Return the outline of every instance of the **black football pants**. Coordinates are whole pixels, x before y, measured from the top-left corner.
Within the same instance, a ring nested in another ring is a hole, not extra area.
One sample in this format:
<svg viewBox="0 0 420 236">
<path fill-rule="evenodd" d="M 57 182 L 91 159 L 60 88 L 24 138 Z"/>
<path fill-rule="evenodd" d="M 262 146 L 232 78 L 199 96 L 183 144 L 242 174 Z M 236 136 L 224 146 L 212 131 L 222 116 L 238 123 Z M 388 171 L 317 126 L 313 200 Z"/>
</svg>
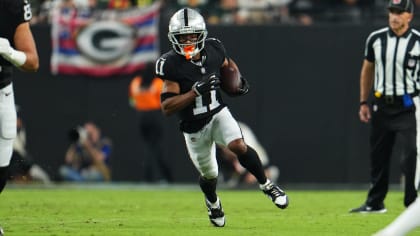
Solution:
<svg viewBox="0 0 420 236">
<path fill-rule="evenodd" d="M 368 193 L 367 205 L 373 207 L 379 207 L 383 202 L 388 191 L 390 168 L 390 160 L 395 143 L 397 137 L 401 139 L 401 148 L 403 156 L 401 165 L 403 173 L 405 177 L 405 184 L 404 205 L 408 206 L 416 199 L 417 195 L 415 184 L 416 161 L 417 157 L 416 132 L 416 119 L 414 110 L 403 110 L 397 113 L 387 113 L 386 108 L 372 113 L 372 125 L 370 141 L 371 149 L 370 157 L 371 165 L 370 176 L 371 174 L 371 187 Z"/>
</svg>

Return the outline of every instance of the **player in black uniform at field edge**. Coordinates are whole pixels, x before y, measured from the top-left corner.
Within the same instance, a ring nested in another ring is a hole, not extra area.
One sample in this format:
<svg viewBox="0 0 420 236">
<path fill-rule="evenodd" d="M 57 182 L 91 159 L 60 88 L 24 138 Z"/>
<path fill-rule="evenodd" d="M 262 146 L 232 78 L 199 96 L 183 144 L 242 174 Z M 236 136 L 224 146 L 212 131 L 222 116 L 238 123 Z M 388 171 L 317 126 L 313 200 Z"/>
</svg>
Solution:
<svg viewBox="0 0 420 236">
<path fill-rule="evenodd" d="M 269 196 L 276 206 L 283 209 L 288 206 L 288 198 L 285 192 L 267 178 L 257 153 L 244 142 L 238 123 L 231 114 L 228 108 L 223 102 L 218 86 L 220 73 L 220 68 L 234 63 L 227 55 L 223 45 L 219 40 L 212 38 L 207 38 L 207 31 L 203 17 L 197 12 L 187 7 L 176 12 L 170 19 L 168 36 L 173 48 L 158 59 L 156 63 L 156 75 L 164 80 L 164 86 L 161 96 L 162 110 L 165 115 L 178 114 L 180 119 L 180 128 L 183 133 L 190 158 L 200 174 L 199 184 L 205 196 L 205 202 L 208 209 L 209 219 L 214 226 L 221 227 L 225 226 L 225 219 L 221 202 L 216 193 L 216 188 L 218 173 L 218 168 L 215 153 L 215 143 L 226 146 L 236 154 L 242 166 L 255 176 L 259 183 L 262 191 Z M 248 92 L 247 82 L 243 79 L 243 86 L 237 95 L 242 95 Z"/>
<path fill-rule="evenodd" d="M 39 60 L 34 40 L 30 28 L 29 22 L 32 17 L 31 9 L 28 0 L 0 0 L 0 15 L 2 19 L 0 22 L 0 194 L 6 185 L 7 177 L 7 172 L 11 157 L 13 148 L 13 141 L 16 136 L 16 115 L 17 117 L 15 106 L 12 81 L 13 65 L 24 71 L 33 72 L 37 70 L 39 66 Z M 0 236 L 4 233 L 0 227 Z"/>
</svg>

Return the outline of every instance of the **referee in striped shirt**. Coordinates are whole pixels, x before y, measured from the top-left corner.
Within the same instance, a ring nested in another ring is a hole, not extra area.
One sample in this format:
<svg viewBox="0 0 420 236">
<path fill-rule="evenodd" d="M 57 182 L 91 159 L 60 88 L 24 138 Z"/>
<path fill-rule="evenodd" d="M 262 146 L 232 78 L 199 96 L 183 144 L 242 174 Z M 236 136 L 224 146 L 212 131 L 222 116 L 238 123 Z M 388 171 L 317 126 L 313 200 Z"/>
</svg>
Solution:
<svg viewBox="0 0 420 236">
<path fill-rule="evenodd" d="M 418 92 L 418 87 L 420 47 L 420 33 L 409 26 L 413 16 L 413 3 L 409 0 L 389 0 L 388 7 L 389 26 L 372 32 L 367 39 L 365 49 L 365 57 L 361 71 L 360 82 L 360 107 L 359 116 L 361 121 L 367 123 L 371 120 L 371 131 L 370 142 L 371 150 L 370 155 L 371 167 L 370 171 L 371 183 L 366 202 L 361 206 L 350 211 L 354 213 L 385 213 L 384 200 L 388 191 L 390 162 L 390 158 L 397 137 L 401 138 L 404 157 L 401 164 L 405 180 L 404 206 L 409 206 L 417 197 L 415 178 L 417 154 L 416 133 L 416 107 L 419 103 Z M 373 86 L 374 90 L 373 103 L 371 109 L 367 101 Z"/>
</svg>

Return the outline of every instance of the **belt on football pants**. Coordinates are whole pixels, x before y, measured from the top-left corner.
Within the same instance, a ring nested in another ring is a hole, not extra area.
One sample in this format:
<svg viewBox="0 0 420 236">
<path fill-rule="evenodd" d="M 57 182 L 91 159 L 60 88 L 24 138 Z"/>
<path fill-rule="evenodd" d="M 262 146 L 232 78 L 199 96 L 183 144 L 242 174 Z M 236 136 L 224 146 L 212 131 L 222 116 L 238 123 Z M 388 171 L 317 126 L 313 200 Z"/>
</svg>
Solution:
<svg viewBox="0 0 420 236">
<path fill-rule="evenodd" d="M 391 105 L 398 105 L 403 104 L 403 95 L 396 95 L 398 96 L 392 95 L 385 95 L 378 98 L 376 98 L 376 100 L 384 104 Z M 419 92 L 414 92 L 416 93 L 407 94 L 412 98 L 413 98 L 419 95 Z"/>
</svg>

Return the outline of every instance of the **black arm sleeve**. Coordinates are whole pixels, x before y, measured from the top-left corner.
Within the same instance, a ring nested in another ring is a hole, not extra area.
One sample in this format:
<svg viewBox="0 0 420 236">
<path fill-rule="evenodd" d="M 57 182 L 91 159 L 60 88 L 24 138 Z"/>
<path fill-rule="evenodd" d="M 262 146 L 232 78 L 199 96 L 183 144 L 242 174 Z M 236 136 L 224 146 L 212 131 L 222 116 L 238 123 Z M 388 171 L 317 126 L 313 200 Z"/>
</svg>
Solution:
<svg viewBox="0 0 420 236">
<path fill-rule="evenodd" d="M 164 92 L 166 93 L 161 93 L 160 98 L 161 98 L 161 102 L 162 102 L 167 99 L 174 96 L 177 96 L 178 94 L 170 92 Z"/>
</svg>

